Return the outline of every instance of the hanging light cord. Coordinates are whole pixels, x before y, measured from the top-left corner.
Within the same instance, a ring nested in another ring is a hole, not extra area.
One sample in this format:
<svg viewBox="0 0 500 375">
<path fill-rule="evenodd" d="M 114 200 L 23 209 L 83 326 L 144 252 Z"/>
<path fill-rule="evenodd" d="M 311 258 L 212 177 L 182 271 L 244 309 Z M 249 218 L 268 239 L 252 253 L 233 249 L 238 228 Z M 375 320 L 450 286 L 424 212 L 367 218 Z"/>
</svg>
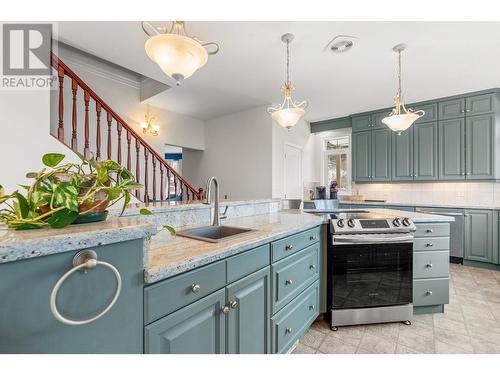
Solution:
<svg viewBox="0 0 500 375">
<path fill-rule="evenodd" d="M 402 89 L 401 86 L 401 51 L 398 51 L 398 70 L 399 68 L 398 75 L 398 82 L 399 86 L 398 91 L 399 96 L 401 96 Z"/>
<path fill-rule="evenodd" d="M 286 81 L 288 83 L 290 82 L 289 75 L 289 42 L 287 39 L 286 48 L 286 55 L 287 53 L 286 64 L 287 68 Z"/>
</svg>

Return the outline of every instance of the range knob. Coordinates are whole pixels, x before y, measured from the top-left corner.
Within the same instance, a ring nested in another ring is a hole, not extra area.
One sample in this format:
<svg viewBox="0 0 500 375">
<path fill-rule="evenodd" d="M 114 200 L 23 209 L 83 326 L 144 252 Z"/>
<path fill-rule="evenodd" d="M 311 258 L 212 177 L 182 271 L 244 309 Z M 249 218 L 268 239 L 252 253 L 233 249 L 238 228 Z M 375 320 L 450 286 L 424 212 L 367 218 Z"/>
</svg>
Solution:
<svg viewBox="0 0 500 375">
<path fill-rule="evenodd" d="M 344 219 L 340 219 L 337 221 L 337 225 L 339 228 L 343 228 L 345 224 L 345 223 Z"/>
<path fill-rule="evenodd" d="M 411 222 L 409 218 L 403 218 L 402 222 L 404 226 L 410 226 L 411 224 Z"/>
<path fill-rule="evenodd" d="M 353 228 L 355 225 L 355 221 L 353 219 L 349 219 L 347 222 L 347 225 L 351 228 Z"/>
<path fill-rule="evenodd" d="M 399 218 L 395 218 L 393 221 L 393 225 L 396 227 L 399 227 L 401 224 L 401 222 Z"/>
</svg>

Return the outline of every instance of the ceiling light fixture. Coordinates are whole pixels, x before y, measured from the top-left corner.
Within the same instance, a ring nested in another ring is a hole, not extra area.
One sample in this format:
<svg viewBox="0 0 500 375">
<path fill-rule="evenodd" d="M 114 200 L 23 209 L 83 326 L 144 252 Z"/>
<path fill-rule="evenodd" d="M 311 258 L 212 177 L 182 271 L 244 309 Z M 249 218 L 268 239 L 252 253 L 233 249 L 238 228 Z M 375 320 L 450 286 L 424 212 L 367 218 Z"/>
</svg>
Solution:
<svg viewBox="0 0 500 375">
<path fill-rule="evenodd" d="M 292 97 L 295 88 L 290 81 L 289 74 L 289 44 L 294 40 L 294 35 L 289 33 L 282 35 L 281 39 L 286 45 L 286 81 L 281 88 L 281 91 L 284 95 L 284 99 L 281 105 L 272 106 L 268 108 L 268 113 L 270 113 L 273 120 L 276 121 L 281 126 L 289 130 L 295 125 L 304 114 L 307 106 L 307 101 L 296 102 Z"/>
<path fill-rule="evenodd" d="M 163 72 L 175 80 L 178 87 L 181 81 L 189 77 L 206 64 L 209 55 L 215 55 L 219 50 L 218 43 L 212 42 L 203 43 L 196 38 L 187 35 L 185 29 L 185 23 L 182 21 L 173 21 L 170 28 L 164 27 L 155 27 L 149 22 L 141 22 L 142 29 L 150 38 L 146 41 L 145 48 L 147 54 L 150 59 L 159 65 Z M 214 48 L 211 52 L 205 48 L 210 45 Z"/>
<path fill-rule="evenodd" d="M 399 44 L 392 48 L 394 52 L 398 53 L 398 90 L 394 99 L 395 103 L 395 106 L 389 116 L 382 119 L 382 122 L 392 130 L 398 133 L 398 136 L 403 131 L 407 129 L 419 118 L 426 114 L 421 110 L 415 112 L 411 109 L 405 108 L 401 87 L 401 52 L 406 49 L 406 44 Z"/>
</svg>

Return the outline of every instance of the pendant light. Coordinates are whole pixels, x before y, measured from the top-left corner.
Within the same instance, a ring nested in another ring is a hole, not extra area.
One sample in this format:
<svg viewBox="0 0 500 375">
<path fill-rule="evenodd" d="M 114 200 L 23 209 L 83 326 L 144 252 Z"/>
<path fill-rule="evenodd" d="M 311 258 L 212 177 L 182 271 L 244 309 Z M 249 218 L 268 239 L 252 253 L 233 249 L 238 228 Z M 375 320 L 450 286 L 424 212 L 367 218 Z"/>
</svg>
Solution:
<svg viewBox="0 0 500 375">
<path fill-rule="evenodd" d="M 281 92 L 283 93 L 284 97 L 282 104 L 274 106 L 268 107 L 268 113 L 270 113 L 273 120 L 275 121 L 281 126 L 289 130 L 294 126 L 305 113 L 305 108 L 308 106 L 306 101 L 297 102 L 292 97 L 295 88 L 290 81 L 289 74 L 289 44 L 294 40 L 294 35 L 289 33 L 282 35 L 281 39 L 286 45 L 286 81 L 281 88 Z"/>
<path fill-rule="evenodd" d="M 406 44 L 399 44 L 392 48 L 398 55 L 398 90 L 394 99 L 395 103 L 395 106 L 389 116 L 386 117 L 381 121 L 392 130 L 398 133 L 398 136 L 403 131 L 407 129 L 419 118 L 426 114 L 421 110 L 415 112 L 411 109 L 405 108 L 401 87 L 401 52 L 406 49 Z"/>
<path fill-rule="evenodd" d="M 209 55 L 215 55 L 219 50 L 218 44 L 213 42 L 203 43 L 197 39 L 187 35 L 185 29 L 185 23 L 182 21 L 173 21 L 170 28 L 164 27 L 157 28 L 148 22 L 142 22 L 142 26 L 143 30 L 150 38 L 146 41 L 145 48 L 147 54 L 150 59 L 159 65 L 163 72 L 176 81 L 177 87 L 182 80 L 189 77 L 206 64 Z M 213 51 L 207 51 L 206 46 L 214 47 Z"/>
</svg>

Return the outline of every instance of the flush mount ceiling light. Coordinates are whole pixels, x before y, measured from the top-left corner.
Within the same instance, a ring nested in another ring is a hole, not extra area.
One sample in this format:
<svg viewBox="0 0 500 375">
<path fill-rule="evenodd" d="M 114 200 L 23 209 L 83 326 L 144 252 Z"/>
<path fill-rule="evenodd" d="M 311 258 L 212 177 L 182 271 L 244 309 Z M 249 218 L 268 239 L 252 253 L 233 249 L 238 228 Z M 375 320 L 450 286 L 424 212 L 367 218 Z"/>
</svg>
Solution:
<svg viewBox="0 0 500 375">
<path fill-rule="evenodd" d="M 325 51 L 329 50 L 335 53 L 343 53 L 349 51 L 354 45 L 354 40 L 358 38 L 357 37 L 348 35 L 337 35 L 331 39 L 326 45 L 324 48 L 324 52 Z"/>
<path fill-rule="evenodd" d="M 382 122 L 392 130 L 398 133 L 398 136 L 403 131 L 407 129 L 419 118 L 426 114 L 421 110 L 415 112 L 411 109 L 405 108 L 401 87 L 401 52 L 406 49 L 406 44 L 399 44 L 392 48 L 398 55 L 398 90 L 394 99 L 395 103 L 395 106 L 389 116 L 382 119 Z"/>
<path fill-rule="evenodd" d="M 163 72 L 175 80 L 177 86 L 184 79 L 189 77 L 206 64 L 209 55 L 214 55 L 219 51 L 219 47 L 217 43 L 213 42 L 204 43 L 193 37 L 187 35 L 185 29 L 185 25 L 183 21 L 173 21 L 170 28 L 164 27 L 156 27 L 149 22 L 142 22 L 142 26 L 143 30 L 150 38 L 146 41 L 145 48 L 147 54 L 150 59 L 159 65 Z M 210 52 L 205 48 L 209 46 L 214 48 Z"/>
<path fill-rule="evenodd" d="M 282 35 L 281 39 L 286 45 L 286 81 L 281 88 L 281 92 L 283 93 L 284 97 L 282 104 L 274 106 L 268 107 L 268 113 L 270 113 L 273 120 L 275 121 L 281 126 L 289 130 L 295 125 L 305 113 L 305 108 L 308 106 L 306 101 L 297 102 L 292 97 L 295 88 L 290 81 L 289 74 L 289 44 L 294 40 L 294 35 L 289 33 Z"/>
</svg>

